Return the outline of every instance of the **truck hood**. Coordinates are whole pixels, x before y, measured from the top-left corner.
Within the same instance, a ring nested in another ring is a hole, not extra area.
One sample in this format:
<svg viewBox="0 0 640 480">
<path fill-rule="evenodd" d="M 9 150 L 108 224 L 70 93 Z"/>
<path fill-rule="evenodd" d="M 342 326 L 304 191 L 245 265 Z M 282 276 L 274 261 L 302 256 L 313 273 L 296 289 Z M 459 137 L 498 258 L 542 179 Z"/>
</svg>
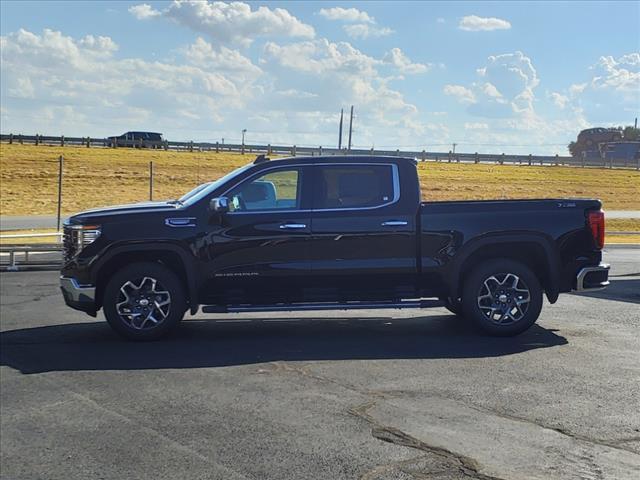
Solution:
<svg viewBox="0 0 640 480">
<path fill-rule="evenodd" d="M 179 204 L 168 203 L 168 201 L 162 201 L 160 202 L 145 202 L 130 204 L 112 206 L 87 210 L 74 215 L 69 218 L 69 222 L 73 224 L 85 223 L 88 221 L 97 221 L 105 217 L 109 217 L 134 214 L 158 212 L 171 212 L 175 211 Z"/>
</svg>

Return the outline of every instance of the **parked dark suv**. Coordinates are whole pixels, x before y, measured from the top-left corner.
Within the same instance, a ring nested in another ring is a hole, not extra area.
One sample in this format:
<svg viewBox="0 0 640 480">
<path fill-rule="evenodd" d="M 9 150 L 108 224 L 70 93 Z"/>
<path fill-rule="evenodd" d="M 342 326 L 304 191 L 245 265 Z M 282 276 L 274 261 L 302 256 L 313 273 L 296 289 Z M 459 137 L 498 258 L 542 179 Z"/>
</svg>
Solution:
<svg viewBox="0 0 640 480">
<path fill-rule="evenodd" d="M 599 127 L 583 130 L 580 132 L 577 138 L 577 144 L 588 149 L 599 146 L 598 144 L 606 142 L 613 142 L 622 140 L 623 136 L 622 132 L 620 130 L 613 128 L 603 128 Z"/>
<path fill-rule="evenodd" d="M 118 136 L 111 136 L 107 138 L 107 145 L 110 147 L 118 146 L 125 147 L 152 148 L 157 148 L 161 147 L 164 141 L 161 133 L 152 132 L 130 131 Z"/>
</svg>

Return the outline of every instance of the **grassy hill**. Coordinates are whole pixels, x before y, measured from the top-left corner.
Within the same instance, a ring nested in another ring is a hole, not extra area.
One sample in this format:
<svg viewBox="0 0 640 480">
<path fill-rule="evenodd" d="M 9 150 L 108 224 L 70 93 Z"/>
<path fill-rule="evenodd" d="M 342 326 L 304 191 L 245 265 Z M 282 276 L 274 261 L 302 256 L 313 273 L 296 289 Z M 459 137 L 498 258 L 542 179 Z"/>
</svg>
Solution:
<svg viewBox="0 0 640 480">
<path fill-rule="evenodd" d="M 154 163 L 154 199 L 176 198 L 200 183 L 218 178 L 230 170 L 253 160 L 254 156 L 231 153 L 193 152 L 177 152 L 157 150 L 115 149 L 21 145 L 2 143 L 0 147 L 0 215 L 56 214 L 58 157 L 64 155 L 63 212 L 68 214 L 92 207 L 148 200 L 149 188 L 148 180 L 149 162 Z M 484 164 L 466 164 L 425 162 L 418 164 L 423 200 L 488 199 L 572 197 L 595 197 L 603 200 L 605 209 L 618 210 L 640 210 L 640 172 L 628 170 L 590 169 L 571 167 L 538 167 Z"/>
</svg>

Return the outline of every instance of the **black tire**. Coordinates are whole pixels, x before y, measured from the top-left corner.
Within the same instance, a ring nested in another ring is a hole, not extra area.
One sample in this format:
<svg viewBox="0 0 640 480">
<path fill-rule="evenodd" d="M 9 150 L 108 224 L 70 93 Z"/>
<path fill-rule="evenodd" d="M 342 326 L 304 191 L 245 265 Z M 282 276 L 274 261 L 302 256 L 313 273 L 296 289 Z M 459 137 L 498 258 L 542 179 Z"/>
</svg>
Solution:
<svg viewBox="0 0 640 480">
<path fill-rule="evenodd" d="M 176 274 L 162 264 L 149 262 L 142 262 L 129 265 L 116 272 L 106 285 L 103 300 L 104 315 L 110 326 L 120 335 L 130 340 L 155 340 L 165 335 L 181 321 L 187 308 L 184 288 Z"/>
<path fill-rule="evenodd" d="M 543 299 L 542 288 L 536 275 L 525 265 L 519 262 L 507 259 L 494 259 L 482 263 L 473 269 L 464 281 L 462 304 L 464 316 L 476 326 L 488 334 L 495 336 L 514 336 L 523 332 L 532 326 L 538 318 L 542 307 Z"/>
</svg>

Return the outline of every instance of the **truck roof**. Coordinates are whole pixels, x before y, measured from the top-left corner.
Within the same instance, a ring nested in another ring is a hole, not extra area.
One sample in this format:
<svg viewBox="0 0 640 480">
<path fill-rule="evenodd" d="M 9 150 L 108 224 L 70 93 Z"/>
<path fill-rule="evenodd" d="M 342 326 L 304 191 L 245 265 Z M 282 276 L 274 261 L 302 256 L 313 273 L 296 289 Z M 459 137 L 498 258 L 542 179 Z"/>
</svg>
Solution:
<svg viewBox="0 0 640 480">
<path fill-rule="evenodd" d="M 317 163 L 326 162 L 339 164 L 342 163 L 385 163 L 403 161 L 414 163 L 418 163 L 414 157 L 398 156 L 368 155 L 334 155 L 312 156 L 301 156 L 277 158 L 271 160 L 264 155 L 258 155 L 253 163 L 258 164 L 269 161 L 270 162 L 287 163 L 300 162 Z"/>
</svg>

